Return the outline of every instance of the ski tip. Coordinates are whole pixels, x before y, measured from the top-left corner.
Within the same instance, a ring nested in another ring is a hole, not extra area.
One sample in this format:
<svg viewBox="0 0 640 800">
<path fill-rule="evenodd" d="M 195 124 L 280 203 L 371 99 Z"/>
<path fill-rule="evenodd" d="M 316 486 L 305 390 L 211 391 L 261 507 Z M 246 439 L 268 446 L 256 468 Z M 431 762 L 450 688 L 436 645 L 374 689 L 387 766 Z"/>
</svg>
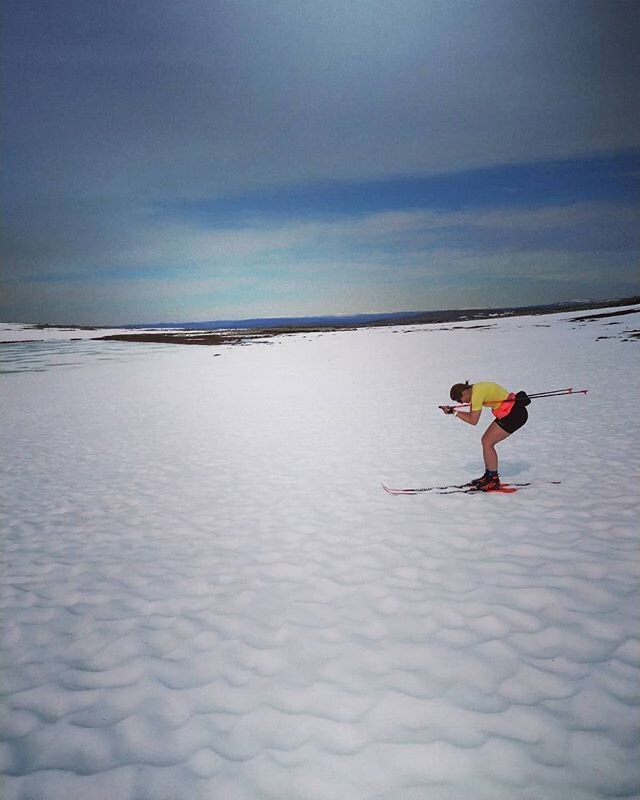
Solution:
<svg viewBox="0 0 640 800">
<path fill-rule="evenodd" d="M 382 483 L 381 484 L 382 488 L 388 493 L 394 496 L 403 495 L 412 495 L 417 494 L 420 490 L 415 489 L 411 488 L 407 488 L 399 489 L 391 488 Z"/>
</svg>

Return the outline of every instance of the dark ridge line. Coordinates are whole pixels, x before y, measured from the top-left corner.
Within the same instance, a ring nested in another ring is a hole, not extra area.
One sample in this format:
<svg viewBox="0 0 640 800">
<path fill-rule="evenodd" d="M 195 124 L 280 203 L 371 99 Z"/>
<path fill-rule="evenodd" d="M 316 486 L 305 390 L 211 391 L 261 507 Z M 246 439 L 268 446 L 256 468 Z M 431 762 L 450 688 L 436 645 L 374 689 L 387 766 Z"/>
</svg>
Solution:
<svg viewBox="0 0 640 800">
<path fill-rule="evenodd" d="M 571 310 L 593 308 L 604 308 L 623 304 L 621 300 L 612 300 L 605 303 L 594 303 L 590 305 L 586 301 L 570 308 L 563 304 L 563 308 L 544 306 L 536 306 L 513 309 L 481 309 L 474 311 L 426 312 L 406 316 L 358 323 L 321 325 L 312 323 L 238 329 L 227 331 L 202 330 L 192 333 L 193 328 L 166 332 L 158 331 L 138 334 L 132 332 L 96 337 L 97 340 L 146 343 L 160 343 L 190 345 L 228 345 L 247 344 L 253 341 L 302 333 L 319 332 L 324 333 L 371 328 L 486 320 L 493 320 L 500 318 L 522 316 L 537 316 Z M 572 322 L 636 313 L 637 308 L 588 316 L 573 318 Z M 474 325 L 472 326 L 456 326 L 476 329 L 491 327 L 487 325 Z M 627 299 L 626 304 L 636 303 L 640 302 L 640 297 Z"/>
</svg>

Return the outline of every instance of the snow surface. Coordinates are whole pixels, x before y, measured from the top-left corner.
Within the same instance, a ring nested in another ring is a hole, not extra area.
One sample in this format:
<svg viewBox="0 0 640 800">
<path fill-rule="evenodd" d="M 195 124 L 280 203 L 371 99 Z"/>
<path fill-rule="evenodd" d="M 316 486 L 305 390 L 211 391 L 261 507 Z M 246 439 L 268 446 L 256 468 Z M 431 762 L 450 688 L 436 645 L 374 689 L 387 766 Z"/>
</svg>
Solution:
<svg viewBox="0 0 640 800">
<path fill-rule="evenodd" d="M 83 328 L 44 326 L 16 323 L 0 323 L 0 342 L 56 342 L 85 340 L 107 335 L 123 333 L 123 328 Z"/>
<path fill-rule="evenodd" d="M 10 345 L 10 367 L 2 377 L 3 617 L 4 704 L 0 748 L 3 800 L 192 800 L 575 800 L 640 797 L 640 631 L 638 533 L 638 345 L 615 334 L 631 324 L 631 316 L 575 324 L 567 314 L 463 323 L 278 337 L 263 345 L 209 347 L 67 342 L 63 356 L 40 345 Z M 502 478 L 533 483 L 514 495 L 391 497 L 379 487 L 457 483 L 481 474 L 480 434 L 491 419 L 487 411 L 476 429 L 440 413 L 451 383 L 469 378 L 533 392 L 566 387 L 589 388 L 589 394 L 533 401 L 527 426 L 499 446 Z"/>
</svg>

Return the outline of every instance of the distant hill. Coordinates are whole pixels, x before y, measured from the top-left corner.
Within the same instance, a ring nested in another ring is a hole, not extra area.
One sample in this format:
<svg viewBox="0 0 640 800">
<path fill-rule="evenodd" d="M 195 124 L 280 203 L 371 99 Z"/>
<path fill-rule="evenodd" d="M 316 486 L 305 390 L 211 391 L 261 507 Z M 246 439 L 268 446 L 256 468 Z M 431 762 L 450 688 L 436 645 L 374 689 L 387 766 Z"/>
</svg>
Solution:
<svg viewBox="0 0 640 800">
<path fill-rule="evenodd" d="M 370 314 L 298 317 L 258 318 L 238 320 L 222 320 L 172 323 L 165 322 L 151 324 L 122 326 L 131 329 L 167 329 L 192 330 L 249 329 L 285 329 L 308 330 L 320 328 L 347 328 L 447 322 L 527 315 L 536 315 L 554 313 L 565 311 L 582 311 L 597 308 L 604 308 L 636 304 L 640 303 L 640 295 L 635 297 L 607 300 L 572 300 L 549 304 L 515 307 L 464 309 L 450 309 L 433 311 L 415 312 L 374 313 Z"/>
</svg>

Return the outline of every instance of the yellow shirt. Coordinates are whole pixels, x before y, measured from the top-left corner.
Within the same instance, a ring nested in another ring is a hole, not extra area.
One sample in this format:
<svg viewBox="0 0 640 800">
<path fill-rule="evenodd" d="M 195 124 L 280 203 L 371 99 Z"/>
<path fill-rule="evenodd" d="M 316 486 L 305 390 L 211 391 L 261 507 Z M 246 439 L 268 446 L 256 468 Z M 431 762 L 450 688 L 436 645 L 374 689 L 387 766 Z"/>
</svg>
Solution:
<svg viewBox="0 0 640 800">
<path fill-rule="evenodd" d="M 493 382 L 481 382 L 473 384 L 472 388 L 471 403 L 471 411 L 481 410 L 484 405 L 496 408 L 504 400 L 509 396 L 509 392 L 503 387 Z"/>
</svg>

